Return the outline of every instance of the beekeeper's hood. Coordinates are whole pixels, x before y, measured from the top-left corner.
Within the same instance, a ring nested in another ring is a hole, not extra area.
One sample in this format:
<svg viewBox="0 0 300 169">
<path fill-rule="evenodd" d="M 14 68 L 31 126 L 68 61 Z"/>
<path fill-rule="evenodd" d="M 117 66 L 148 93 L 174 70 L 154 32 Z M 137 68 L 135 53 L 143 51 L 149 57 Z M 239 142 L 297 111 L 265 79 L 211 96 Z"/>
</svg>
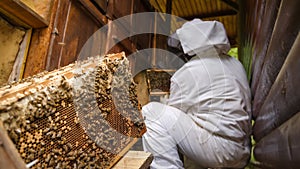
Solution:
<svg viewBox="0 0 300 169">
<path fill-rule="evenodd" d="M 226 53 L 228 52 L 230 48 L 230 44 L 227 37 L 226 31 L 222 23 L 221 23 L 217 21 L 203 21 L 199 19 L 194 19 L 193 21 L 187 22 L 180 28 L 176 31 L 177 36 L 180 42 L 183 49 L 184 53 L 189 55 L 191 56 L 196 54 L 213 46 L 217 51 L 219 53 Z"/>
</svg>

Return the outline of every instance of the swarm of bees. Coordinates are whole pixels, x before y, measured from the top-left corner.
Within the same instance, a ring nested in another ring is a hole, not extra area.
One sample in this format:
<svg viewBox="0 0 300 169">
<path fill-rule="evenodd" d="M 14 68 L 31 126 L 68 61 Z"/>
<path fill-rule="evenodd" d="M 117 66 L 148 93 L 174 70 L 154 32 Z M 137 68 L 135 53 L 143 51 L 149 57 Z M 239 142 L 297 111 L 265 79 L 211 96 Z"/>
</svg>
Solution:
<svg viewBox="0 0 300 169">
<path fill-rule="evenodd" d="M 149 91 L 152 92 L 158 91 L 165 92 L 169 92 L 170 90 L 170 80 L 175 71 L 176 70 L 153 70 L 149 69 L 148 71 L 147 69 L 147 82 Z"/>
<path fill-rule="evenodd" d="M 122 151 L 132 142 L 135 137 L 139 137 L 145 132 L 145 128 L 136 95 L 135 87 L 129 67 L 129 63 L 124 54 L 117 54 L 104 57 L 94 58 L 78 64 L 82 65 L 78 67 L 73 64 L 54 72 L 44 73 L 41 75 L 4 87 L 0 91 L 0 120 L 2 120 L 5 128 L 20 154 L 26 163 L 36 162 L 31 168 L 108 168 L 114 164 Z M 97 65 L 90 67 L 85 65 Z"/>
</svg>

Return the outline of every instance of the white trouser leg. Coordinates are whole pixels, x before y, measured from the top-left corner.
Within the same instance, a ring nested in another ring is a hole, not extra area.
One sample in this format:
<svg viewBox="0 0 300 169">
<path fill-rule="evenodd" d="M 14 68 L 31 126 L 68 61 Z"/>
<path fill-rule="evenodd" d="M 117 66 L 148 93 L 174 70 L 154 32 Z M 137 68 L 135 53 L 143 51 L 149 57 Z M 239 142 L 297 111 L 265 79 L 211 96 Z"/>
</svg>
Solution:
<svg viewBox="0 0 300 169">
<path fill-rule="evenodd" d="M 179 150 L 190 159 L 197 163 L 199 166 L 216 168 L 224 166 L 231 165 L 228 162 L 236 158 L 236 155 L 242 153 L 240 148 L 230 141 L 213 135 L 199 126 L 192 120 L 191 116 L 183 112 L 176 108 L 156 102 L 152 102 L 143 107 L 142 112 L 145 119 L 145 123 L 147 127 L 147 131 L 143 136 L 143 142 L 144 150 L 153 153 L 154 159 L 150 168 L 183 168 L 183 165 L 179 157 L 177 146 Z"/>
<path fill-rule="evenodd" d="M 145 123 L 147 127 L 147 132 L 143 136 L 143 146 L 145 151 L 151 152 L 154 157 L 153 161 L 151 164 L 151 168 L 164 169 L 175 169 L 179 168 L 179 169 L 183 168 L 183 164 L 179 157 L 177 146 L 175 139 L 169 134 L 167 125 L 172 125 L 172 123 L 176 122 L 179 115 L 176 111 L 171 117 L 166 109 L 165 105 L 159 103 L 153 102 L 143 107 L 142 113 L 145 119 Z"/>
</svg>

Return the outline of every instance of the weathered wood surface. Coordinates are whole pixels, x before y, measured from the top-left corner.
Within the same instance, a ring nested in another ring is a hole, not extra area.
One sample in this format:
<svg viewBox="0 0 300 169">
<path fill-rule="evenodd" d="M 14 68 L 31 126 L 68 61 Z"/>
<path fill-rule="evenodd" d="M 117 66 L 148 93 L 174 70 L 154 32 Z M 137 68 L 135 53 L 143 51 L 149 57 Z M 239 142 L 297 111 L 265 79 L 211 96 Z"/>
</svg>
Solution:
<svg viewBox="0 0 300 169">
<path fill-rule="evenodd" d="M 23 1 L 17 0 L 3 0 L 1 1 L 0 2 L 0 12 L 13 19 L 15 19 L 24 23 L 30 27 L 37 28 L 46 27 L 49 23 L 49 22 L 30 7 L 25 3 Z"/>
<path fill-rule="evenodd" d="M 254 157 L 260 168 L 296 168 L 300 165 L 299 160 L 299 127 L 300 95 L 299 84 L 300 78 L 299 74 L 300 68 L 299 56 L 300 50 L 298 49 L 300 44 L 299 35 L 299 29 L 300 25 L 297 19 L 300 13 L 297 8 L 300 4 L 295 1 L 284 1 L 280 0 L 270 1 L 248 0 L 241 3 L 248 4 L 252 6 L 242 6 L 246 9 L 240 12 L 246 14 L 242 18 L 241 22 L 245 29 L 241 29 L 241 57 L 252 57 L 252 79 L 251 88 L 253 96 L 253 116 L 255 121 L 253 129 L 254 138 L 256 143 L 254 146 Z"/>
<path fill-rule="evenodd" d="M 300 160 L 300 141 L 299 143 L 300 134 L 299 130 L 300 126 L 300 111 L 289 120 L 288 120 L 283 124 L 270 133 L 258 142 L 255 147 L 254 152 L 255 159 L 261 162 L 262 168 L 289 168 L 294 169 L 299 168 Z"/>
<path fill-rule="evenodd" d="M 53 3 L 56 0 L 18 0 L 24 3 L 25 4 L 39 15 L 45 20 L 48 22 L 49 22 L 50 18 L 51 10 Z"/>
<path fill-rule="evenodd" d="M 27 57 L 26 65 L 24 73 L 24 77 L 26 77 L 34 75 L 45 70 L 48 53 L 49 48 L 51 44 L 51 36 L 54 32 L 54 21 L 56 14 L 58 10 L 59 0 L 55 0 L 53 3 L 51 11 L 51 15 L 49 25 L 47 28 L 35 29 L 34 28 L 33 33 Z"/>
<path fill-rule="evenodd" d="M 251 88 L 253 95 L 257 87 L 261 73 L 263 62 L 265 58 L 270 41 L 277 16 L 278 11 L 280 3 L 281 0 L 275 0 L 271 1 L 267 1 L 265 5 L 261 3 L 261 10 L 264 10 L 259 14 L 263 17 L 256 17 L 258 18 L 262 18 L 258 24 L 261 26 L 257 29 L 256 35 L 257 35 L 255 40 L 254 45 L 257 49 L 253 51 L 253 55 L 252 57 L 253 61 L 252 66 L 252 77 Z M 254 116 L 255 117 L 256 117 L 258 112 L 253 112 Z"/>
<path fill-rule="evenodd" d="M 31 76 L 40 72 L 46 70 L 50 71 L 65 65 L 72 63 L 77 60 L 78 55 L 81 51 L 82 48 L 87 41 L 93 34 L 96 31 L 102 26 L 100 21 L 95 20 L 93 15 L 78 1 L 72 0 L 56 0 L 53 6 L 51 20 L 48 28 L 42 29 L 35 29 L 33 32 L 32 41 L 29 52 L 28 59 L 26 65 L 25 73 L 25 77 Z M 104 33 L 103 37 L 95 36 L 94 39 L 95 43 L 91 43 L 95 46 L 91 46 L 85 51 L 91 51 L 85 54 L 87 58 L 90 53 L 97 53 L 100 49 L 102 44 L 98 44 L 101 42 L 101 38 L 106 38 Z M 95 52 L 96 48 L 99 50 Z"/>
<path fill-rule="evenodd" d="M 105 44 L 114 43 L 115 39 L 106 37 L 112 37 L 108 30 L 103 30 L 102 33 L 93 34 L 108 22 L 110 16 L 116 19 L 127 14 L 131 14 L 135 12 L 141 12 L 147 9 L 142 2 L 137 3 L 139 7 L 135 7 L 133 0 L 128 3 L 127 1 L 111 0 L 107 2 L 108 5 L 105 14 L 92 3 L 92 1 L 86 0 L 53 0 L 49 27 L 42 29 L 34 29 L 25 70 L 24 77 L 32 76 L 42 71 L 46 70 L 50 71 L 73 62 L 77 60 L 81 60 L 98 54 L 102 55 L 106 53 L 113 53 L 125 51 L 127 55 L 136 52 L 138 42 L 139 44 L 139 48 L 149 48 L 151 45 L 151 35 L 140 35 L 140 37 L 127 38 L 116 44 L 108 49 Z M 120 33 L 125 28 L 129 29 L 132 24 L 110 29 L 117 29 Z M 146 38 L 144 41 L 140 40 Z"/>
<path fill-rule="evenodd" d="M 17 81 L 22 79 L 23 77 L 24 72 L 27 58 L 29 48 L 31 39 L 32 31 L 32 29 L 28 29 L 27 31 L 26 29 L 26 33 L 24 37 L 22 43 L 21 41 L 19 49 L 18 54 L 14 62 L 13 70 L 11 72 L 8 81 L 9 82 Z"/>
<path fill-rule="evenodd" d="M 271 40 L 269 45 L 260 76 L 257 89 L 256 89 L 253 101 L 253 110 L 254 114 L 259 115 L 260 109 L 266 98 L 280 70 L 294 42 L 300 29 L 300 22 L 298 22 L 298 16 L 300 16 L 300 10 L 296 7 L 300 6 L 300 1 L 282 1 L 281 4 L 275 25 Z"/>
<path fill-rule="evenodd" d="M 137 85 L 137 96 L 139 101 L 141 105 L 142 106 L 146 105 L 149 101 L 149 92 L 147 84 L 146 73 L 146 71 L 143 71 L 139 73 L 134 77 L 134 80 Z"/>
<path fill-rule="evenodd" d="M 0 85 L 6 84 L 13 69 L 14 63 L 17 57 L 20 46 L 19 46 L 22 42 L 26 31 L 12 25 L 0 16 Z"/>
<path fill-rule="evenodd" d="M 148 169 L 153 158 L 151 154 L 152 153 L 149 153 L 141 151 L 128 151 L 121 159 L 112 169 Z"/>
<path fill-rule="evenodd" d="M 71 5 L 69 9 L 66 21 L 66 24 L 64 32 L 62 32 L 63 40 L 62 42 L 63 44 L 59 58 L 60 58 L 59 66 L 63 66 L 67 65 L 76 61 L 77 59 L 78 54 L 81 52 L 82 48 L 89 38 L 91 38 L 94 32 L 95 32 L 102 26 L 97 23 L 95 23 L 91 15 L 84 9 L 80 3 L 73 1 L 71 1 Z M 91 46 L 87 46 L 85 55 L 86 58 L 91 56 L 91 52 L 94 46 L 92 44 Z M 55 45 L 54 47 L 53 45 L 53 50 L 57 50 Z"/>
<path fill-rule="evenodd" d="M 0 169 L 26 169 L 26 166 L 19 154 L 17 150 L 12 142 L 9 137 L 5 129 L 4 129 L 2 121 L 0 121 Z"/>
<path fill-rule="evenodd" d="M 257 141 L 269 133 L 290 118 L 296 113 L 300 112 L 300 91 L 299 87 L 300 79 L 300 58 L 299 60 L 300 50 L 299 48 L 300 44 L 300 33 L 297 38 L 279 74 L 263 104 L 259 115 L 256 120 L 253 131 L 254 131 L 254 136 Z"/>
<path fill-rule="evenodd" d="M 58 68 L 60 56 L 61 56 L 61 51 L 64 45 L 64 32 L 66 28 L 67 22 L 66 24 L 66 19 L 67 19 L 71 4 L 70 0 L 66 0 L 62 1 L 58 1 L 56 12 L 53 23 L 53 28 L 50 39 L 49 40 L 49 50 L 47 54 L 47 57 L 46 70 L 50 71 L 55 69 Z"/>
</svg>

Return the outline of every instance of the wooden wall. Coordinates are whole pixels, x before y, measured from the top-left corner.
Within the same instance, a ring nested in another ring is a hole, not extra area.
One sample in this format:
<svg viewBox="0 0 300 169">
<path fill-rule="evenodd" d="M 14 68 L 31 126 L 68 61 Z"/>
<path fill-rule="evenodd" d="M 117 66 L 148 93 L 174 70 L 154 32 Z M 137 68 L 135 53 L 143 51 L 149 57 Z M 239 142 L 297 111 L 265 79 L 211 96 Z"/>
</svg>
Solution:
<svg viewBox="0 0 300 169">
<path fill-rule="evenodd" d="M 20 47 L 15 52 L 23 52 L 24 57 L 22 63 L 25 59 L 25 68 L 19 66 L 16 72 L 22 75 L 15 77 L 15 80 L 34 75 L 45 70 L 49 71 L 74 62 L 79 59 L 78 56 L 88 39 L 92 45 L 85 49 L 83 56 L 80 56 L 80 60 L 96 54 L 105 53 L 114 53 L 124 51 L 128 55 L 140 49 L 152 47 L 152 35 L 148 34 L 138 35 L 126 38 L 110 49 L 107 49 L 107 43 L 112 35 L 109 33 L 112 28 L 102 31 L 102 33 L 92 36 L 95 32 L 110 22 L 121 17 L 135 13 L 142 12 L 147 12 L 152 10 L 151 6 L 145 0 L 66 0 L 12 0 L 10 3 L 6 0 L 0 2 L 0 14 L 12 23 L 12 25 L 20 27 L 26 31 L 30 30 L 29 41 L 24 49 Z M 130 23 L 121 27 L 114 28 L 121 32 L 131 26 Z"/>
<path fill-rule="evenodd" d="M 26 77 L 36 74 L 44 70 L 50 71 L 59 67 L 67 65 L 76 61 L 78 55 L 86 41 L 92 36 L 92 34 L 105 24 L 105 20 L 101 20 L 104 18 L 96 17 L 98 15 L 102 15 L 99 11 L 95 11 L 89 10 L 88 6 L 92 6 L 91 2 L 87 1 L 63 0 L 54 0 L 54 4 L 52 10 L 49 26 L 45 28 L 35 29 L 33 31 L 32 41 L 30 47 L 24 75 Z M 105 34 L 103 37 L 98 38 L 105 38 Z M 95 14 L 91 12 L 97 12 Z"/>
<path fill-rule="evenodd" d="M 254 157 L 262 168 L 297 168 L 300 164 L 300 142 L 298 141 L 300 137 L 300 104 L 300 92 L 299 88 L 300 76 L 300 49 L 300 37 L 299 32 L 300 26 L 300 22 L 298 18 L 300 12 L 298 8 L 300 1 L 276 0 L 249 0 L 245 1 L 240 1 L 241 6 L 244 11 L 242 11 L 240 33 L 241 31 L 240 57 L 249 73 L 249 78 L 251 81 L 251 87 L 253 98 L 253 102 L 252 106 L 254 123 L 253 134 L 256 143 L 254 146 Z"/>
<path fill-rule="evenodd" d="M 25 34 L 25 30 L 19 28 L 14 26 L 8 22 L 3 18 L 0 15 L 0 85 L 7 83 L 8 80 L 13 69 L 14 63 L 16 59 L 18 54 L 19 46 L 23 40 L 23 38 Z"/>
</svg>

